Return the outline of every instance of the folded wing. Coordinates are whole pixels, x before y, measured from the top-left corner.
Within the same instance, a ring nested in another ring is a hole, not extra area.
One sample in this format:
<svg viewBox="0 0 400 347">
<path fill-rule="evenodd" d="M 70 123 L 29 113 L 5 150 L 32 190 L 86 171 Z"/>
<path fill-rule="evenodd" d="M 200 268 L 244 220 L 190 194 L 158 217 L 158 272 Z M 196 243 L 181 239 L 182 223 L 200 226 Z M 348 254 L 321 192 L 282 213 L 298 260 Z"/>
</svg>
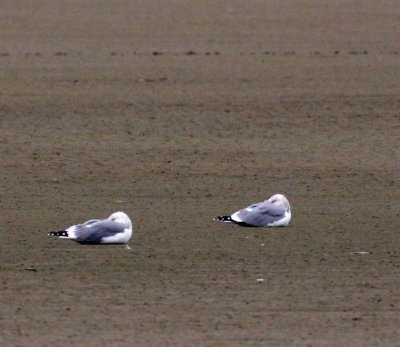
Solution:
<svg viewBox="0 0 400 347">
<path fill-rule="evenodd" d="M 251 205 L 244 209 L 238 211 L 231 215 L 232 220 L 237 223 L 246 226 L 260 227 L 267 226 L 281 219 L 285 216 L 285 209 L 281 207 L 275 205 L 267 201 Z"/>
<path fill-rule="evenodd" d="M 81 225 L 77 225 L 74 231 L 75 235 L 77 241 L 81 243 L 101 243 L 103 238 L 105 238 L 119 234 L 124 232 L 125 228 L 123 224 L 108 220 L 103 220 L 99 221 L 91 221 Z"/>
</svg>

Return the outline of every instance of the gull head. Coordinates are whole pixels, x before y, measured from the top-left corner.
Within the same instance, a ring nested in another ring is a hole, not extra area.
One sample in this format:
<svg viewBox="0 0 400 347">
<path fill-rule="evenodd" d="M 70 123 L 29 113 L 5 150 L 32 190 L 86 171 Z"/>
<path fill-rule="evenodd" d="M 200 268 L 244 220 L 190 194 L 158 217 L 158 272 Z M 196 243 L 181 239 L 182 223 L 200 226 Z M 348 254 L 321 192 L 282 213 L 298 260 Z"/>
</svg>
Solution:
<svg viewBox="0 0 400 347">
<path fill-rule="evenodd" d="M 108 219 L 109 220 L 122 224 L 127 228 L 132 228 L 132 223 L 130 219 L 126 213 L 122 212 L 116 212 L 111 215 L 110 216 Z"/>
<path fill-rule="evenodd" d="M 291 208 L 288 199 L 282 194 L 275 194 L 268 199 L 269 202 L 273 204 L 283 208 L 287 211 L 290 211 Z"/>
</svg>

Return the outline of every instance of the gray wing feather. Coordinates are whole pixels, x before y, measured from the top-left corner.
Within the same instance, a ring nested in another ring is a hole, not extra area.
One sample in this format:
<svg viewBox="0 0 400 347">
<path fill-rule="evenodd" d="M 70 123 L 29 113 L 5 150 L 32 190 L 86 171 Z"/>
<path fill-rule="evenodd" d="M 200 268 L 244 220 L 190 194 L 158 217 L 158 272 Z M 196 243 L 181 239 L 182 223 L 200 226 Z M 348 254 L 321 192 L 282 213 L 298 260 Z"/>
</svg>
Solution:
<svg viewBox="0 0 400 347">
<path fill-rule="evenodd" d="M 103 221 L 98 219 L 92 219 L 94 220 L 89 220 L 83 224 L 81 225 L 87 225 L 92 224 L 96 222 Z"/>
<path fill-rule="evenodd" d="M 102 238 L 112 236 L 124 232 L 125 227 L 123 224 L 115 222 L 108 220 L 102 220 L 100 221 L 90 221 L 91 223 L 86 222 L 86 224 L 78 225 L 75 231 L 76 241 L 83 243 L 101 243 Z"/>
<path fill-rule="evenodd" d="M 244 223 L 254 226 L 259 227 L 266 226 L 269 224 L 281 219 L 285 216 L 285 209 L 266 201 L 260 203 L 251 205 L 250 206 L 235 213 L 234 215 Z"/>
</svg>

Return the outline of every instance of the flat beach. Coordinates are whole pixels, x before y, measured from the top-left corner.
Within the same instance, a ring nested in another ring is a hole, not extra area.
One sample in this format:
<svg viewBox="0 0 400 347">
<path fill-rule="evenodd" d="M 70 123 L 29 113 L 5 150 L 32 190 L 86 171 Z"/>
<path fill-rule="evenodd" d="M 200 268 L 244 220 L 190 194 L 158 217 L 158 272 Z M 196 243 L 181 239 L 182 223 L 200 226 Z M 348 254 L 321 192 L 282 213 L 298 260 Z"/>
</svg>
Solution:
<svg viewBox="0 0 400 347">
<path fill-rule="evenodd" d="M 387 1 L 219 1 L 14 1 L 0 3 L 0 152 L 1 156 L 0 177 L 0 341 L 2 346 L 327 346 L 400 346 L 400 251 L 399 246 L 400 174 L 400 58 L 398 1 Z M 114 211 L 124 211 L 133 218 L 134 232 L 129 251 L 123 245 L 89 246 L 48 237 L 47 233 L 93 218 L 106 218 Z M 245 228 L 213 221 L 215 217 L 263 200 L 276 193 L 285 193 L 292 206 L 292 221 L 288 228 Z"/>
</svg>

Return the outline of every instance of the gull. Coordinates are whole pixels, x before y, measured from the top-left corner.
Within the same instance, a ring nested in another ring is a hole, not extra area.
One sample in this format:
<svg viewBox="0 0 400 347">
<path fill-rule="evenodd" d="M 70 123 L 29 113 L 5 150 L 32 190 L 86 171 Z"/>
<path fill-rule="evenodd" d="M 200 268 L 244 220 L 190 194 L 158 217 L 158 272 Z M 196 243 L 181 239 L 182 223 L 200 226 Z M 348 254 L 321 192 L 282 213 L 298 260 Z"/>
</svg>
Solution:
<svg viewBox="0 0 400 347">
<path fill-rule="evenodd" d="M 269 199 L 259 203 L 253 204 L 236 212 L 229 216 L 217 216 L 214 220 L 237 224 L 241 226 L 250 227 L 268 227 L 287 226 L 291 219 L 291 208 L 288 199 L 282 194 L 275 194 L 269 198 Z"/>
<path fill-rule="evenodd" d="M 132 223 L 128 215 L 123 212 L 116 212 L 106 219 L 90 220 L 82 224 L 73 225 L 62 231 L 50 232 L 48 236 L 55 236 L 59 238 L 74 240 L 80 243 L 87 244 L 99 244 L 122 243 L 128 243 L 132 235 Z"/>
</svg>

